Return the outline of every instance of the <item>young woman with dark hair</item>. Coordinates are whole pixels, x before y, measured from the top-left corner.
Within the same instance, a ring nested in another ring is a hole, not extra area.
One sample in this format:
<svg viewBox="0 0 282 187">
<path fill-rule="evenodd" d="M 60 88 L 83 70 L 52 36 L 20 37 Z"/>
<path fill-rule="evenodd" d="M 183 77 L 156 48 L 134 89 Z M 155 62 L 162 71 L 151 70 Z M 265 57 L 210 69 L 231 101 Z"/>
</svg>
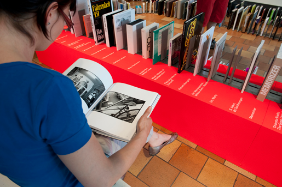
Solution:
<svg viewBox="0 0 282 187">
<path fill-rule="evenodd" d="M 71 80 L 57 72 L 47 69 L 31 63 L 35 51 L 45 50 L 61 33 L 65 24 L 72 26 L 68 16 L 70 10 L 76 11 L 76 0 L 20 0 L 14 1 L 0 0 L 0 70 L 1 80 L 0 85 L 1 89 L 0 94 L 0 172 L 20 186 L 57 186 L 111 186 L 127 171 L 134 161 L 148 138 L 150 146 L 149 148 L 151 156 L 157 154 L 161 148 L 176 139 L 177 134 L 168 135 L 152 132 L 152 119 L 147 117 L 152 109 L 148 108 L 139 121 L 136 134 L 127 145 L 120 145 L 121 150 L 111 151 L 112 147 L 120 144 L 106 138 L 98 141 L 89 127 L 82 110 L 80 97 Z M 109 159 L 105 156 L 103 149 L 109 143 Z M 102 150 L 100 143 L 104 146 Z"/>
</svg>

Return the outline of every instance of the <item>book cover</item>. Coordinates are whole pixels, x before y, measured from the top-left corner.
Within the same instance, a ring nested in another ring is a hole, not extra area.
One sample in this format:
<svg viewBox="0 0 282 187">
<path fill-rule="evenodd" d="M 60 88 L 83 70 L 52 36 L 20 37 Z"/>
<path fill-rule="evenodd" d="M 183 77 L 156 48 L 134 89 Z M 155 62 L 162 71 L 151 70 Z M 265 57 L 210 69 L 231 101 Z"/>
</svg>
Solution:
<svg viewBox="0 0 282 187">
<path fill-rule="evenodd" d="M 92 15 L 88 14 L 86 15 L 85 16 L 84 14 L 83 19 L 85 30 L 86 36 L 89 37 L 93 37 L 93 33 L 92 29 L 91 20 L 90 16 Z"/>
<path fill-rule="evenodd" d="M 160 97 L 159 93 L 149 91 L 126 84 L 120 83 L 113 83 L 113 79 L 110 73 L 101 65 L 93 61 L 80 58 L 69 67 L 63 74 L 72 80 L 78 92 L 81 99 L 83 111 L 87 118 L 88 124 L 95 132 L 117 139 L 128 142 L 135 135 L 137 122 L 149 106 L 155 107 Z"/>
<path fill-rule="evenodd" d="M 153 23 L 141 29 L 142 43 L 142 57 L 146 59 L 148 58 L 152 58 L 153 50 L 153 31 L 159 28 L 159 23 Z"/>
<path fill-rule="evenodd" d="M 264 21 L 262 27 L 260 35 L 261 37 L 263 35 L 266 27 L 266 25 L 268 21 L 269 17 L 267 17 Z"/>
<path fill-rule="evenodd" d="M 244 19 L 244 24 L 243 24 L 241 32 L 244 33 L 245 33 L 248 27 L 250 20 L 250 18 L 252 14 L 250 13 L 249 12 L 246 16 L 245 21 Z"/>
<path fill-rule="evenodd" d="M 235 61 L 234 60 L 234 64 L 232 64 L 233 69 L 228 83 L 229 85 L 232 81 L 233 77 L 235 73 L 236 67 L 237 69 L 237 64 L 238 64 L 241 58 L 241 54 L 243 49 L 243 46 L 239 51 Z"/>
<path fill-rule="evenodd" d="M 231 0 L 230 2 L 229 0 L 227 11 L 227 17 L 230 17 L 233 9 L 235 8 L 235 0 Z"/>
<path fill-rule="evenodd" d="M 214 77 L 215 76 L 219 66 L 220 59 L 222 55 L 223 48 L 224 48 L 227 35 L 227 31 L 226 33 L 224 33 L 222 37 L 216 42 L 214 50 L 211 64 L 210 69 L 207 80 L 208 81 Z"/>
<path fill-rule="evenodd" d="M 177 14 L 178 2 L 180 0 L 178 0 L 175 2 L 174 13 L 174 18 L 177 18 Z"/>
<path fill-rule="evenodd" d="M 142 48 L 141 31 L 142 28 L 146 26 L 146 20 L 140 19 L 138 19 L 130 23 L 126 24 L 127 35 L 127 39 L 128 53 L 133 54 L 141 52 Z"/>
<path fill-rule="evenodd" d="M 273 8 L 270 14 L 268 24 L 269 26 L 270 22 L 271 21 L 272 21 L 273 16 L 276 10 L 276 8 Z"/>
<path fill-rule="evenodd" d="M 184 4 L 184 8 L 182 18 L 184 20 L 186 20 L 187 12 L 187 8 L 189 8 L 189 1 L 186 1 Z"/>
<path fill-rule="evenodd" d="M 103 28 L 102 17 L 102 15 L 113 11 L 113 7 L 112 2 L 111 0 L 88 0 L 89 9 L 91 16 L 92 29 L 93 31 L 95 43 L 97 45 L 101 43 L 105 42 L 105 36 Z"/>
<path fill-rule="evenodd" d="M 153 64 L 155 64 L 158 62 L 163 60 L 168 57 L 169 41 L 173 36 L 174 30 L 174 21 L 173 21 L 169 23 L 160 28 L 157 29 L 153 31 Z"/>
<path fill-rule="evenodd" d="M 115 40 L 114 30 L 113 23 L 113 15 L 119 13 L 123 11 L 120 9 L 114 11 L 103 15 L 102 17 L 105 36 L 106 45 L 107 47 L 111 47 L 116 45 Z"/>
<path fill-rule="evenodd" d="M 164 0 L 160 0 L 158 3 L 158 15 L 162 15 L 163 14 L 164 4 Z"/>
<path fill-rule="evenodd" d="M 85 15 L 85 10 L 83 9 L 78 11 L 77 12 L 77 13 L 72 12 L 74 11 L 70 11 L 70 13 L 71 19 L 74 25 L 73 26 L 73 32 L 77 38 L 78 37 L 84 35 L 85 33 L 84 25 L 83 20 L 83 15 Z"/>
<path fill-rule="evenodd" d="M 119 13 L 113 15 L 113 19 L 114 31 L 115 36 L 116 48 L 117 50 L 126 49 L 127 47 L 127 39 L 126 28 L 126 24 L 131 22 L 135 20 L 135 9 L 128 9 L 130 10 L 123 11 Z"/>
<path fill-rule="evenodd" d="M 169 44 L 169 49 L 168 62 L 168 66 L 176 65 L 179 61 L 180 52 L 181 48 L 182 35 L 183 34 L 179 33 L 177 34 L 170 39 Z"/>
<path fill-rule="evenodd" d="M 183 27 L 182 40 L 180 58 L 178 68 L 178 73 L 182 73 L 180 72 L 185 69 L 187 63 L 189 64 L 195 60 L 196 60 L 197 56 L 199 43 L 200 39 L 204 17 L 204 13 L 201 13 L 190 19 L 185 21 Z M 190 45 L 190 41 L 194 36 L 195 42 L 194 40 L 194 45 Z M 192 50 L 192 56 L 191 59 L 188 55 L 189 49 Z"/>
<path fill-rule="evenodd" d="M 177 9 L 177 18 L 180 19 L 182 18 L 183 11 L 184 7 L 183 7 L 186 0 L 178 0 Z"/>
<path fill-rule="evenodd" d="M 257 100 L 259 100 L 263 102 L 270 90 L 277 76 L 281 69 L 282 65 L 282 45 L 281 45 L 278 52 L 276 57 L 273 61 L 269 69 L 265 78 L 262 86 L 257 97 Z"/>
<path fill-rule="evenodd" d="M 228 24 L 227 29 L 231 29 L 231 28 L 234 23 L 235 19 L 238 9 L 234 9 L 233 11 L 232 9 L 232 15 L 231 13 L 230 19 Z"/>
<path fill-rule="evenodd" d="M 215 27 L 213 26 L 203 34 L 201 35 L 200 39 L 198 52 L 193 75 L 196 76 L 202 69 L 206 63 L 208 58 L 209 50 L 210 52 L 210 47 L 214 31 Z"/>
<path fill-rule="evenodd" d="M 258 47 L 253 57 L 252 61 L 250 65 L 250 67 L 244 82 L 241 90 L 241 93 L 243 93 L 248 83 L 253 71 L 252 71 L 256 62 L 261 49 L 265 41 L 266 40 L 262 40 L 260 45 Z"/>
<path fill-rule="evenodd" d="M 256 11 L 253 15 L 248 28 L 247 31 L 248 35 L 250 33 L 253 27 L 255 20 L 256 20 L 258 11 Z"/>
</svg>

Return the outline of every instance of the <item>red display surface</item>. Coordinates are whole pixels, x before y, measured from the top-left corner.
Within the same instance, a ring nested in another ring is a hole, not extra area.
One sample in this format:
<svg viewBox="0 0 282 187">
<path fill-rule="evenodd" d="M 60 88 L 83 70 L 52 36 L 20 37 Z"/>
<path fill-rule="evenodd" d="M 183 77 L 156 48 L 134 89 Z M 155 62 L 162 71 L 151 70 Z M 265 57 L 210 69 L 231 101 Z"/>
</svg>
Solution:
<svg viewBox="0 0 282 187">
<path fill-rule="evenodd" d="M 134 55 L 130 54 L 125 50 L 116 51 L 115 47 L 108 48 L 104 43 L 96 46 L 94 40 L 84 37 L 76 37 L 68 32 L 63 32 L 53 44 L 45 52 L 37 52 L 38 57 L 41 62 L 54 69 L 62 73 L 79 58 L 86 58 L 97 62 L 104 66 L 112 75 L 114 82 L 121 82 L 145 89 L 157 92 L 162 96 L 152 115 L 152 119 L 158 124 L 172 131 L 178 132 L 179 135 L 199 145 L 233 163 L 278 186 L 282 186 L 282 181 L 278 180 L 282 173 L 280 165 L 275 163 L 274 157 L 279 162 L 277 157 L 280 156 L 279 144 L 281 137 L 282 113 L 278 104 L 268 100 L 267 99 L 263 102 L 256 100 L 256 96 L 246 92 L 242 93 L 237 89 L 221 83 L 211 80 L 206 83 L 206 78 L 199 76 L 193 76 L 192 73 L 184 71 L 178 75 L 177 69 L 173 67 L 169 67 L 165 64 L 159 63 L 152 65 L 152 59 L 143 59 L 141 55 Z M 259 85 L 262 84 L 263 78 L 253 75 L 250 81 Z M 234 77 L 244 79 L 246 73 L 237 69 Z M 268 149 L 261 149 L 261 143 L 265 147 L 270 144 L 274 147 L 271 155 Z M 221 65 L 218 71 L 222 73 L 227 70 L 226 66 Z M 273 128 L 276 118 L 278 111 L 279 113 L 276 129 Z M 277 90 L 282 90 L 276 82 L 273 87 Z"/>
</svg>

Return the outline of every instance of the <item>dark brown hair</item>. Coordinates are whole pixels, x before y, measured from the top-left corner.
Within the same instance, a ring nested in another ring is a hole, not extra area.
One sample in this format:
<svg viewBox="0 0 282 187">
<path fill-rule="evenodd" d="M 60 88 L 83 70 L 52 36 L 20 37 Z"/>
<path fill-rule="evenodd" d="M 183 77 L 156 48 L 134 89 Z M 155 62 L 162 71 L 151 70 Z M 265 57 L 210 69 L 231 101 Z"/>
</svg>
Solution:
<svg viewBox="0 0 282 187">
<path fill-rule="evenodd" d="M 14 28 L 21 33 L 27 36 L 30 40 L 32 46 L 34 43 L 34 39 L 33 37 L 28 30 L 24 27 L 23 23 L 27 20 L 35 17 L 37 26 L 42 32 L 47 39 L 49 39 L 49 36 L 45 24 L 46 26 L 46 15 L 48 7 L 54 2 L 57 2 L 59 8 L 64 9 L 66 8 L 66 6 L 70 5 L 70 10 L 75 12 L 76 10 L 76 0 L 18 0 L 14 1 L 10 0 L 0 0 L 0 15 L 5 14 L 9 19 L 9 20 Z"/>
</svg>

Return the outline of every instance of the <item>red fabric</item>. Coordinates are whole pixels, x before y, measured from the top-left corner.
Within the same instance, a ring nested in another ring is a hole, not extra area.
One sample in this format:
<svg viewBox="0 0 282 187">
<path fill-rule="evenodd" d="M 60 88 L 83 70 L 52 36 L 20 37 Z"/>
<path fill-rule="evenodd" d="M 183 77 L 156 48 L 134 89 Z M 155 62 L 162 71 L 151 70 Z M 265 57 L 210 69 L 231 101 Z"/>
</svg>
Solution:
<svg viewBox="0 0 282 187">
<path fill-rule="evenodd" d="M 228 4 L 228 0 L 197 0 L 197 11 L 196 15 L 204 11 L 205 15 L 203 26 L 204 28 L 208 23 L 209 21 L 217 23 L 221 23 L 223 20 L 225 16 Z"/>
</svg>

